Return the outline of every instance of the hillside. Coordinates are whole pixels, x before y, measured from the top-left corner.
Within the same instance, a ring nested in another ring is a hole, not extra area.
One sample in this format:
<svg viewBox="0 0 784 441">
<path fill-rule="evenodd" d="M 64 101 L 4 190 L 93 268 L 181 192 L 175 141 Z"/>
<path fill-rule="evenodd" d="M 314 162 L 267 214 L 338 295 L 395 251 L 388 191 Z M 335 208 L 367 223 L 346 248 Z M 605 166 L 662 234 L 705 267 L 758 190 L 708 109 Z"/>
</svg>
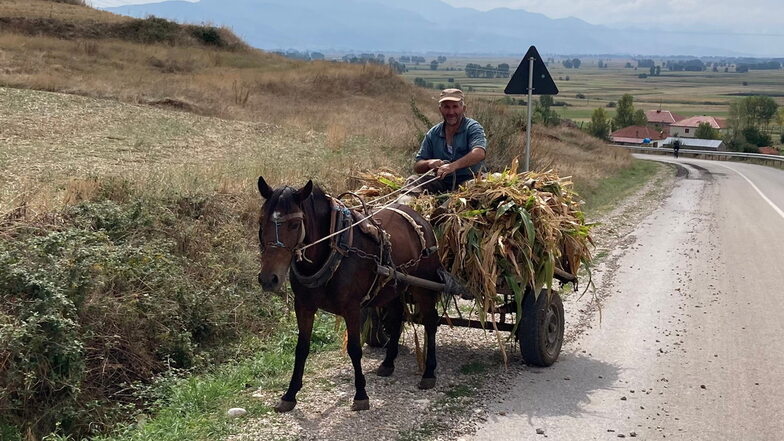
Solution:
<svg viewBox="0 0 784 441">
<path fill-rule="evenodd" d="M 260 174 L 273 184 L 299 185 L 311 178 L 332 193 L 351 188 L 355 171 L 385 167 L 407 174 L 426 119 L 437 120 L 434 92 L 413 87 L 385 67 L 295 62 L 239 44 L 215 45 L 201 37 L 218 35 L 222 41 L 232 41 L 228 30 L 178 24 L 158 19 L 130 20 L 77 5 L 39 0 L 0 2 L 0 23 L 22 23 L 0 29 L 0 361 L 0 440 L 35 441 L 55 431 L 65 439 L 96 437 L 127 426 L 159 407 L 176 376 L 201 372 L 257 353 L 265 357 L 294 353 L 291 312 L 280 298 L 260 295 L 257 283 L 259 196 L 254 183 Z M 631 157 L 571 128 L 535 129 L 534 167 L 561 169 L 586 189 L 630 166 Z M 488 129 L 493 166 L 502 167 L 521 150 L 520 114 L 498 104 L 472 100 L 470 110 Z M 260 371 L 253 381 L 272 381 L 284 369 L 277 367 Z M 40 36 L 28 25 L 36 19 L 55 24 Z M 111 29 L 120 24 L 130 34 L 92 32 L 94 28 Z M 323 341 L 338 341 L 331 322 L 328 331 Z"/>
</svg>

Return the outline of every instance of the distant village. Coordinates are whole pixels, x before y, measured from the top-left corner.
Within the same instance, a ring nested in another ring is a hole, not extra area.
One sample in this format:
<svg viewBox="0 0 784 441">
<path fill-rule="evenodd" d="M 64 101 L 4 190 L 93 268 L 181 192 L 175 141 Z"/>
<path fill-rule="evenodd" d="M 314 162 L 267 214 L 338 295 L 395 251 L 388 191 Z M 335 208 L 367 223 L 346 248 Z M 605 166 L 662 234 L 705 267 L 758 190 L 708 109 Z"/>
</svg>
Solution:
<svg viewBox="0 0 784 441">
<path fill-rule="evenodd" d="M 683 117 L 671 111 L 658 109 L 646 111 L 647 124 L 643 126 L 630 126 L 615 131 L 610 134 L 611 140 L 614 144 L 659 147 L 671 147 L 675 139 L 679 140 L 682 148 L 691 149 L 722 151 L 727 150 L 727 146 L 722 139 L 702 139 L 697 136 L 698 128 L 706 124 L 723 138 L 727 133 L 729 127 L 725 118 L 721 118 L 710 116 L 703 116 Z"/>
</svg>

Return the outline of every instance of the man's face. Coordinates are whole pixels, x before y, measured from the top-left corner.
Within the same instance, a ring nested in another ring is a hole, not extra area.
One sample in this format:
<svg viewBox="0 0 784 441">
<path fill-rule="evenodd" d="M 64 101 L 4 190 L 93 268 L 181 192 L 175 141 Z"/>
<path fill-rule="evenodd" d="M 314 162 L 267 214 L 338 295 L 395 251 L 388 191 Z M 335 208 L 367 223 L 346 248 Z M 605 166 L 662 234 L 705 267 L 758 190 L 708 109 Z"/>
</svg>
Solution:
<svg viewBox="0 0 784 441">
<path fill-rule="evenodd" d="M 443 101 L 439 106 L 440 111 L 444 120 L 445 124 L 449 126 L 455 126 L 460 123 L 461 120 L 465 111 L 465 104 L 461 101 Z"/>
</svg>

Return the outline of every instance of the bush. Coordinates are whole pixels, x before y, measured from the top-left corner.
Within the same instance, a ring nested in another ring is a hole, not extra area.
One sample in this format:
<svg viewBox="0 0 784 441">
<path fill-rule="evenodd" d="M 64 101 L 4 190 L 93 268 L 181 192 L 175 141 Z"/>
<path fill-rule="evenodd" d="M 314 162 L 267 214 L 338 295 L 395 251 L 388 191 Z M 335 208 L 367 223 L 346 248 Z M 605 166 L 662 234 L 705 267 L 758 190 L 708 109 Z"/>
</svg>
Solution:
<svg viewBox="0 0 784 441">
<path fill-rule="evenodd" d="M 742 131 L 743 137 L 750 143 L 758 147 L 763 147 L 772 145 L 772 139 L 770 135 L 762 132 L 756 127 L 748 127 Z"/>
<path fill-rule="evenodd" d="M 224 47 L 228 44 L 224 41 L 218 28 L 210 26 L 193 26 L 191 29 L 191 35 L 198 41 L 203 44 L 213 46 Z"/>
<path fill-rule="evenodd" d="M 190 369 L 212 359 L 220 360 L 231 342 L 247 333 L 257 333 L 277 324 L 276 315 L 263 296 L 258 296 L 255 280 L 257 252 L 251 215 L 241 212 L 231 197 L 216 195 L 169 196 L 165 199 L 143 200 L 115 181 L 99 191 L 99 199 L 82 203 L 50 216 L 59 220 L 51 225 L 15 225 L 0 235 L 0 354 L 9 354 L 0 365 L 0 434 L 5 433 L 9 424 L 40 438 L 57 428 L 65 433 L 80 437 L 104 430 L 119 418 L 117 410 L 140 403 L 131 385 L 149 382 L 157 375 L 171 368 Z M 111 196 L 125 202 L 115 202 L 102 196 Z"/>
</svg>

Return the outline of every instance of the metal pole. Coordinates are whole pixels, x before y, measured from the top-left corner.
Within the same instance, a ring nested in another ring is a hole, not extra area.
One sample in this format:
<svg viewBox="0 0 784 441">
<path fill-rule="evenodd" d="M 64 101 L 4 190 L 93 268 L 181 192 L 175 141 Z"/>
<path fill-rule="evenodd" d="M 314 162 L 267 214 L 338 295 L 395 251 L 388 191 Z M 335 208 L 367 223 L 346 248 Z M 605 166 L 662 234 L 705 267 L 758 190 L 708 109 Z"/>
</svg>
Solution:
<svg viewBox="0 0 784 441">
<path fill-rule="evenodd" d="M 528 111 L 526 133 L 525 163 L 524 171 L 527 172 L 530 168 L 530 157 L 531 135 L 532 111 L 533 74 L 535 57 L 530 57 L 529 62 L 528 94 Z"/>
</svg>

